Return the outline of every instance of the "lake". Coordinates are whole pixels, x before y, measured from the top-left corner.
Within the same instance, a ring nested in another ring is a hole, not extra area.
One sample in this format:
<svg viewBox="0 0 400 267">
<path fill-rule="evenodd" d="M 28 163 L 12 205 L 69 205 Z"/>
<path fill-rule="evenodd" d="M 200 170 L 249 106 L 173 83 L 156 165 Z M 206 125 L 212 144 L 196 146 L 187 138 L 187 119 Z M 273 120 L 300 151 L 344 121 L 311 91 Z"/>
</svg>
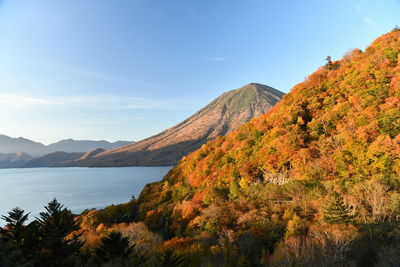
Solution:
<svg viewBox="0 0 400 267">
<path fill-rule="evenodd" d="M 128 202 L 132 196 L 138 197 L 141 191 L 146 184 L 151 182 L 160 181 L 163 177 L 172 167 L 121 167 L 119 168 L 32 168 L 10 169 L 0 169 L 0 215 L 4 215 L 12 209 L 18 206 L 31 214 L 29 219 L 32 220 L 43 210 L 45 205 L 54 198 L 71 210 L 76 214 L 86 209 L 97 208 L 102 208 L 108 205 Z M 4 221 L 0 220 L 0 225 L 4 225 Z"/>
</svg>

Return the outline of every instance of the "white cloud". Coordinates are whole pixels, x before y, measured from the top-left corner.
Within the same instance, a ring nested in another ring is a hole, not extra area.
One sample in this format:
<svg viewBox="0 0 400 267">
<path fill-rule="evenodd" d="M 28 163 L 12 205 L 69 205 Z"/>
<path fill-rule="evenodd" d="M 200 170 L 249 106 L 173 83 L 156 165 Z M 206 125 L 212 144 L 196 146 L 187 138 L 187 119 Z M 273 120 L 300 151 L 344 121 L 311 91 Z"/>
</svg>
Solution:
<svg viewBox="0 0 400 267">
<path fill-rule="evenodd" d="M 150 87 L 150 88 L 163 89 L 164 87 L 160 85 L 147 82 L 134 80 L 102 73 L 93 71 L 76 68 L 46 62 L 30 60 L 30 61 L 7 57 L 3 57 L 3 58 L 26 65 L 27 65 L 54 70 L 71 75 L 79 76 L 83 77 L 103 80 L 127 84 L 135 86 Z"/>
<path fill-rule="evenodd" d="M 1 94 L 0 97 L 0 103 L 1 107 L 17 107 L 38 106 L 51 105 L 56 104 L 52 100 L 48 99 L 31 97 L 22 96 L 14 95 Z"/>
<path fill-rule="evenodd" d="M 361 13 L 361 7 L 358 5 L 354 7 L 354 8 L 357 13 Z"/>
<path fill-rule="evenodd" d="M 209 57 L 208 60 L 213 61 L 226 61 L 227 59 L 227 58 L 219 56 L 217 57 Z"/>
<path fill-rule="evenodd" d="M 363 21 L 368 25 L 377 30 L 381 32 L 383 31 L 381 27 L 370 17 L 363 17 Z"/>
<path fill-rule="evenodd" d="M 124 110 L 147 109 L 157 109 L 166 110 L 175 109 L 177 100 L 173 99 L 163 99 L 159 100 L 146 98 L 126 96 L 106 95 L 75 96 L 55 97 L 39 97 L 4 94 L 0 94 L 0 108 L 16 108 L 20 109 L 37 107 L 42 108 L 51 106 L 64 107 L 74 107 L 94 109 L 105 110 Z"/>
</svg>

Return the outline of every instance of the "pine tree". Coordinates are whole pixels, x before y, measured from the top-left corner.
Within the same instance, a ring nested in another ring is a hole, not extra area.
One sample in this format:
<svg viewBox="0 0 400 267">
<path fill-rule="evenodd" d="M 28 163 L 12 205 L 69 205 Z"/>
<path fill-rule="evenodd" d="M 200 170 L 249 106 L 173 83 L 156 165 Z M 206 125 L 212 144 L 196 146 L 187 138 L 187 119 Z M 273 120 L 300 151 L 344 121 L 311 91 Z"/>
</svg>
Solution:
<svg viewBox="0 0 400 267">
<path fill-rule="evenodd" d="M 74 235 L 71 237 L 65 238 L 73 232 L 79 229 L 79 225 L 71 211 L 65 208 L 55 199 L 47 204 L 49 205 L 45 207 L 46 212 L 40 212 L 40 218 L 37 218 L 37 223 L 40 234 L 41 243 L 40 245 L 43 251 L 45 251 L 44 259 L 44 263 L 50 266 L 58 266 L 62 265 L 69 260 L 70 257 L 79 255 L 79 250 L 83 244 L 79 239 L 80 235 Z"/>
<path fill-rule="evenodd" d="M 331 56 L 327 56 L 325 60 L 326 60 L 325 68 L 329 70 L 330 70 L 334 69 L 334 65 L 332 61 Z"/>
<path fill-rule="evenodd" d="M 12 210 L 13 211 L 8 212 L 8 216 L 0 216 L 7 223 L 4 228 L 0 228 L 0 266 L 7 266 L 11 267 L 24 266 L 31 266 L 29 261 L 28 261 L 24 252 L 24 247 L 26 244 L 26 227 L 24 224 L 28 217 L 29 213 L 25 215 L 24 210 L 17 207 Z"/>
<path fill-rule="evenodd" d="M 122 237 L 122 234 L 120 232 L 112 231 L 106 236 L 101 238 L 101 244 L 96 248 L 95 252 L 97 259 L 101 262 L 109 262 L 116 259 L 121 258 L 126 258 L 133 252 L 132 248 L 129 244 L 129 239 L 126 237 Z"/>
<path fill-rule="evenodd" d="M 22 244 L 24 232 L 25 227 L 24 224 L 27 220 L 29 215 L 29 213 L 25 214 L 24 210 L 21 209 L 17 207 L 12 210 L 13 211 L 8 212 L 8 216 L 1 216 L 1 218 L 7 222 L 6 226 L 2 229 L 1 234 L 2 239 L 5 239 L 13 243 L 17 246 L 20 247 Z"/>
<path fill-rule="evenodd" d="M 323 217 L 322 219 L 326 222 L 330 224 L 345 224 L 352 223 L 353 221 L 353 216 L 352 216 L 348 206 L 344 203 L 343 197 L 338 193 L 334 192 L 328 200 L 323 208 Z"/>
</svg>

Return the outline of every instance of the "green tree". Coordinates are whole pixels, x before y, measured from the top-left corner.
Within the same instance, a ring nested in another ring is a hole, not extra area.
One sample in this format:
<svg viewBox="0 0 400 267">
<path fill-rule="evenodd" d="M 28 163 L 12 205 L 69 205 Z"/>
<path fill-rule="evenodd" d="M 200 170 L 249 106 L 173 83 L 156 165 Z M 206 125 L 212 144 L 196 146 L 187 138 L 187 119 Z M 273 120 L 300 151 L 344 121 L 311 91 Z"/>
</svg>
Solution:
<svg viewBox="0 0 400 267">
<path fill-rule="evenodd" d="M 352 216 L 348 206 L 344 203 L 343 197 L 338 193 L 337 192 L 333 192 L 323 208 L 323 221 L 324 221 L 330 224 L 345 224 L 352 223 L 353 221 L 353 216 Z"/>
<path fill-rule="evenodd" d="M 326 60 L 325 68 L 329 70 L 333 69 L 334 64 L 333 63 L 331 57 L 332 56 L 327 56 L 325 60 Z"/>
<path fill-rule="evenodd" d="M 229 199 L 232 200 L 239 198 L 241 194 L 241 192 L 239 184 L 236 180 L 233 180 L 229 185 Z"/>
<path fill-rule="evenodd" d="M 121 258 L 128 258 L 133 251 L 132 248 L 129 244 L 129 237 L 123 237 L 121 233 L 116 231 L 112 231 L 106 236 L 101 238 L 101 244 L 97 247 L 95 251 L 96 257 L 99 261 L 103 262 L 107 262 Z"/>
<path fill-rule="evenodd" d="M 386 111 L 378 117 L 378 124 L 380 128 L 381 133 L 389 135 L 391 138 L 395 138 L 400 132 L 400 108 L 393 108 Z"/>
<path fill-rule="evenodd" d="M 1 216 L 1 218 L 7 222 L 6 226 L 1 231 L 1 235 L 2 239 L 4 239 L 8 240 L 14 244 L 18 247 L 21 247 L 23 241 L 24 235 L 25 225 L 23 224 L 27 221 L 29 214 L 29 213 L 25 214 L 24 210 L 21 209 L 17 207 L 12 210 L 13 211 L 8 212 L 8 216 Z"/>
<path fill-rule="evenodd" d="M 79 239 L 80 235 L 75 234 L 67 238 L 71 233 L 79 229 L 79 225 L 71 211 L 65 208 L 55 199 L 49 203 L 45 208 L 47 212 L 41 212 L 39 218 L 37 218 L 37 224 L 40 235 L 40 245 L 43 252 L 41 255 L 41 264 L 45 264 L 48 266 L 60 266 L 67 265 L 66 263 L 73 258 L 79 256 L 79 250 L 83 244 Z"/>
</svg>

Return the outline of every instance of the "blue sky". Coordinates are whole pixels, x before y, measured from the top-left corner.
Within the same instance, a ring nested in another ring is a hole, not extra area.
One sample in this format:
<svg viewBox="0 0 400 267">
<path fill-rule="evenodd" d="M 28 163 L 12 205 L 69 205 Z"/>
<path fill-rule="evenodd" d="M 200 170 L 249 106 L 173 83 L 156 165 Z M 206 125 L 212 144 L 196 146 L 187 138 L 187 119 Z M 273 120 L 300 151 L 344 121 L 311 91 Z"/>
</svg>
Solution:
<svg viewBox="0 0 400 267">
<path fill-rule="evenodd" d="M 328 54 L 337 59 L 351 48 L 364 48 L 377 37 L 400 24 L 400 0 L 373 1 L 349 0 L 333 1 L 321 0 L 299 1 L 235 0 L 116 0 L 0 0 L 0 133 L 16 137 L 21 136 L 47 143 L 67 138 L 81 139 L 138 140 L 159 132 L 186 118 L 225 91 L 237 88 L 251 82 L 259 82 L 287 92 L 296 84 L 322 64 Z"/>
</svg>

